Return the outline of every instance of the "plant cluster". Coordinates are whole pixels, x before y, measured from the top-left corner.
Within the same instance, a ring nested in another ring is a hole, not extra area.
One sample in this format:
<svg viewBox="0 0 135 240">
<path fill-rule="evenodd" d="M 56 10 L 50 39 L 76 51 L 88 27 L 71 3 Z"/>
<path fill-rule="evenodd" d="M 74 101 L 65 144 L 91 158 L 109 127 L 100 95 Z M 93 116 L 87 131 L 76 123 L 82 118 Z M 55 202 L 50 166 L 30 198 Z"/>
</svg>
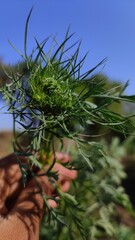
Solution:
<svg viewBox="0 0 135 240">
<path fill-rule="evenodd" d="M 75 181 L 75 185 L 72 186 L 71 193 L 73 193 L 75 197 L 78 201 L 81 208 L 79 213 L 83 223 L 84 235 L 86 240 L 95 240 L 99 239 L 110 240 L 125 240 L 123 239 L 133 240 L 135 236 L 135 232 L 133 228 L 130 228 L 120 223 L 120 218 L 116 210 L 118 206 L 122 206 L 129 214 L 135 218 L 135 213 L 133 209 L 128 196 L 122 186 L 121 182 L 126 176 L 123 166 L 121 162 L 122 157 L 126 155 L 125 147 L 120 143 L 118 138 L 114 138 L 109 146 L 106 141 L 99 142 L 88 147 L 90 148 L 86 150 L 90 152 L 93 169 L 94 170 L 90 172 L 86 165 L 83 163 L 81 155 L 77 161 L 77 153 L 73 148 L 71 151 L 77 165 L 80 165 L 81 169 L 79 172 L 77 180 Z M 69 224 L 69 228 L 67 228 L 62 224 L 58 221 L 54 226 L 52 221 L 50 227 L 48 229 L 45 218 L 41 228 L 41 239 L 45 238 L 48 240 L 50 239 L 55 240 L 74 239 L 76 238 L 80 240 L 83 239 L 76 227 L 76 223 L 74 219 L 67 206 L 63 204 L 62 200 L 60 206 L 65 214 L 67 219 L 67 223 Z M 102 151 L 106 154 L 103 157 Z"/>
</svg>

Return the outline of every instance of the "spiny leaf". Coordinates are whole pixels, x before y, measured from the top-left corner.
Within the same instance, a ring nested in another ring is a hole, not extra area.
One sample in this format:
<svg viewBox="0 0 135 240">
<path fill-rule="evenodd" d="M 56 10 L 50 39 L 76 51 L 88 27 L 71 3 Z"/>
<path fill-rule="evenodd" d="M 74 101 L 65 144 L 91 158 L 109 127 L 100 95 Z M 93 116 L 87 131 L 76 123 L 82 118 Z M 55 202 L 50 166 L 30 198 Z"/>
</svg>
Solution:
<svg viewBox="0 0 135 240">
<path fill-rule="evenodd" d="M 28 56 L 27 55 L 27 40 L 28 30 L 29 22 L 33 9 L 33 7 L 32 7 L 29 13 L 27 18 L 25 27 L 24 40 L 24 55 L 27 63 Z"/>
</svg>

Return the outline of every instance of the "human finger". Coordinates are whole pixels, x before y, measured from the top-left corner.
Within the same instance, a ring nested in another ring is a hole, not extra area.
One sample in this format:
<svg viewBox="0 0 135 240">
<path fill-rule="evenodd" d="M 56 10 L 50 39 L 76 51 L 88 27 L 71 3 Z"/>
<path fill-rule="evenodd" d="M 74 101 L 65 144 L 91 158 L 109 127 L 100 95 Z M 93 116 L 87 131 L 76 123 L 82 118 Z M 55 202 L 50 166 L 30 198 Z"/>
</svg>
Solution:
<svg viewBox="0 0 135 240">
<path fill-rule="evenodd" d="M 51 199 L 48 200 L 48 205 L 52 208 L 56 208 L 58 205 L 56 201 Z"/>
<path fill-rule="evenodd" d="M 61 162 L 64 163 L 66 163 L 70 161 L 71 159 L 70 155 L 65 153 L 60 152 L 56 152 L 55 155 L 56 159 Z"/>
<path fill-rule="evenodd" d="M 69 169 L 65 167 L 59 163 L 56 163 L 53 168 L 54 171 L 56 171 L 59 177 L 59 179 L 67 178 L 66 179 L 72 180 L 76 179 L 77 175 L 77 171 L 73 169 Z"/>
<path fill-rule="evenodd" d="M 16 158 L 15 154 L 11 154 L 6 157 L 0 160 L 0 211 L 2 214 L 4 207 L 5 209 L 5 203 L 8 198 L 14 196 L 14 202 L 16 198 L 16 196 L 20 190 L 22 186 L 22 181 L 21 183 L 22 175 L 22 174 Z M 23 157 L 22 160 L 24 161 Z"/>
</svg>

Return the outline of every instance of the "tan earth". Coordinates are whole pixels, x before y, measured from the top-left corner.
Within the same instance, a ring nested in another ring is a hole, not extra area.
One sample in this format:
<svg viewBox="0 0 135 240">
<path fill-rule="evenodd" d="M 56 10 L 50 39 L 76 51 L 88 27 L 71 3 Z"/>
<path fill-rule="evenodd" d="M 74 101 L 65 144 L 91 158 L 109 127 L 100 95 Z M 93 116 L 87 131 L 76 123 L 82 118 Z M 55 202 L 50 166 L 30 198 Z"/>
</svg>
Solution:
<svg viewBox="0 0 135 240">
<path fill-rule="evenodd" d="M 11 153 L 12 152 L 13 152 L 12 142 L 13 138 L 13 133 L 8 131 L 3 131 L 1 132 L 0 133 L 0 158 L 4 157 Z"/>
</svg>

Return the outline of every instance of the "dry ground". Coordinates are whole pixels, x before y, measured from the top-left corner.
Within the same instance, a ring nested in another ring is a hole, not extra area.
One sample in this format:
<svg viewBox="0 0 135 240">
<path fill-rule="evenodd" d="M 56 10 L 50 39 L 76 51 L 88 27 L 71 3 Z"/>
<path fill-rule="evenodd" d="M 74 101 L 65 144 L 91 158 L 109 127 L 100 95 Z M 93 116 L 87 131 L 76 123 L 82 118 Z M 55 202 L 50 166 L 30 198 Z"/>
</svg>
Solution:
<svg viewBox="0 0 135 240">
<path fill-rule="evenodd" d="M 0 132 L 0 158 L 4 157 L 11 153 L 13 151 L 12 142 L 13 136 L 12 132 L 7 131 L 4 131 Z"/>
</svg>

